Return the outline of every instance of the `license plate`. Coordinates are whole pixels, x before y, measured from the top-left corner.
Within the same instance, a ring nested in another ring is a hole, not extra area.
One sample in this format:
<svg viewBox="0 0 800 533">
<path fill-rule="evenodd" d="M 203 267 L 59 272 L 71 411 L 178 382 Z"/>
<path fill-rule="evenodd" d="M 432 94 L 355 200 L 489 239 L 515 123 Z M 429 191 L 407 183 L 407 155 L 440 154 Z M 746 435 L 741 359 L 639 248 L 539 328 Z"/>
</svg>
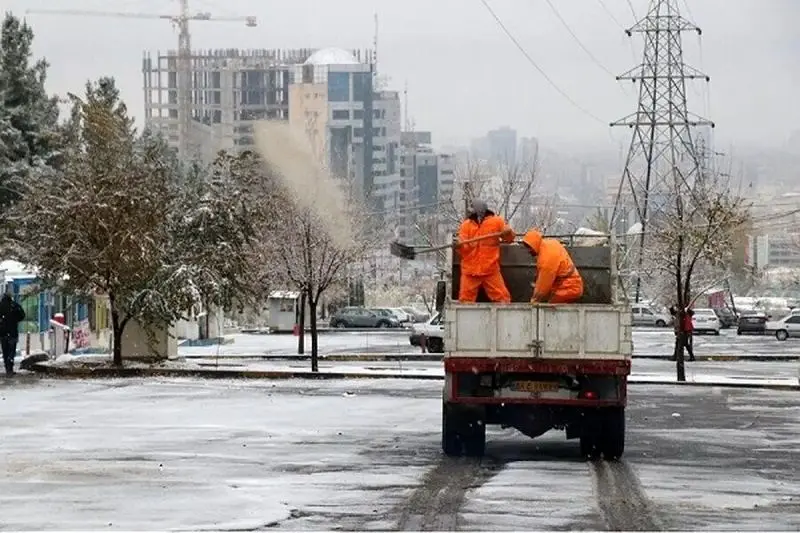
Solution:
<svg viewBox="0 0 800 533">
<path fill-rule="evenodd" d="M 522 381 L 511 382 L 511 390 L 518 392 L 536 393 L 547 392 L 556 392 L 559 388 L 559 384 L 556 382 L 523 381 Z"/>
</svg>

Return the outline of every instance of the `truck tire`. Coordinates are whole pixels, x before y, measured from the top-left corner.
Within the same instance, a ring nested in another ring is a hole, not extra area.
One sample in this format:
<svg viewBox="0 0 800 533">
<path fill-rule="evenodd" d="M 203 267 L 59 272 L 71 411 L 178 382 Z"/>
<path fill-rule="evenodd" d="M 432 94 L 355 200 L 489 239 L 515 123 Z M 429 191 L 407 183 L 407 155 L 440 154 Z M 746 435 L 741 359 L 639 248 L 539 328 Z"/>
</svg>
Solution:
<svg viewBox="0 0 800 533">
<path fill-rule="evenodd" d="M 428 338 L 427 343 L 427 348 L 430 353 L 444 353 L 444 346 L 443 339 L 435 337 L 431 337 L 433 338 Z"/>
<path fill-rule="evenodd" d="M 615 461 L 621 458 L 624 452 L 625 440 L 625 411 L 624 407 L 607 408 L 601 412 L 602 428 L 599 437 L 598 447 L 606 460 Z"/>
<path fill-rule="evenodd" d="M 485 422 L 478 412 L 455 405 L 444 402 L 442 413 L 442 450 L 446 456 L 457 457 L 464 455 L 471 457 L 480 457 L 484 455 L 486 442 L 485 427 Z"/>
</svg>

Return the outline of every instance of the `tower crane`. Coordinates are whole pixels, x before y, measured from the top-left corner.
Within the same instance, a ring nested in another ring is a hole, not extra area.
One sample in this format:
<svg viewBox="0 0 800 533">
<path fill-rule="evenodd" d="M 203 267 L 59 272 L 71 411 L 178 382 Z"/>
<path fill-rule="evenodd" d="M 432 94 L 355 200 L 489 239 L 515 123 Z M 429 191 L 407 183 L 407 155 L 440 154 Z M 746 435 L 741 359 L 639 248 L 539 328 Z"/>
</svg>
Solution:
<svg viewBox="0 0 800 533">
<path fill-rule="evenodd" d="M 183 160 L 189 156 L 189 145 L 188 140 L 191 127 L 192 104 L 191 97 L 192 84 L 191 79 L 192 70 L 191 55 L 191 39 L 188 21 L 245 22 L 246 27 L 256 27 L 256 16 L 230 17 L 216 17 L 207 12 L 190 13 L 188 0 L 178 0 L 180 5 L 179 13 L 175 15 L 148 13 L 124 12 L 113 12 L 82 10 L 36 9 L 25 10 L 30 14 L 44 14 L 86 16 L 139 18 L 144 19 L 162 19 L 169 20 L 178 30 L 178 65 L 177 88 L 178 101 L 179 145 L 178 149 L 179 157 Z"/>
</svg>

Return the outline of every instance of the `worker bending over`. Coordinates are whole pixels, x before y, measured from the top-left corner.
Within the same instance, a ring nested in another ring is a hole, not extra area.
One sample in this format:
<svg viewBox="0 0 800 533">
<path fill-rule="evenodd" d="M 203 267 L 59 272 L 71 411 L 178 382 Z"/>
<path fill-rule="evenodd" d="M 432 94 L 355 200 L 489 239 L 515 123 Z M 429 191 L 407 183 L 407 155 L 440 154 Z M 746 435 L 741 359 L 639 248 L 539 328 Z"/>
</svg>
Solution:
<svg viewBox="0 0 800 533">
<path fill-rule="evenodd" d="M 583 281 L 564 245 L 556 239 L 544 238 L 538 230 L 530 230 L 525 235 L 522 242 L 536 258 L 536 277 L 531 303 L 573 303 L 580 299 L 583 294 Z"/>
<path fill-rule="evenodd" d="M 488 209 L 486 202 L 476 199 L 472 204 L 470 212 L 459 228 L 457 243 L 478 237 L 495 233 L 502 233 L 501 237 L 490 238 L 467 244 L 458 244 L 456 249 L 461 258 L 461 271 L 459 289 L 459 301 L 463 303 L 475 303 L 479 290 L 482 286 L 491 302 L 510 303 L 511 297 L 503 279 L 500 268 L 500 242 L 512 243 L 515 237 L 513 230 L 507 225 L 503 218 Z"/>
</svg>

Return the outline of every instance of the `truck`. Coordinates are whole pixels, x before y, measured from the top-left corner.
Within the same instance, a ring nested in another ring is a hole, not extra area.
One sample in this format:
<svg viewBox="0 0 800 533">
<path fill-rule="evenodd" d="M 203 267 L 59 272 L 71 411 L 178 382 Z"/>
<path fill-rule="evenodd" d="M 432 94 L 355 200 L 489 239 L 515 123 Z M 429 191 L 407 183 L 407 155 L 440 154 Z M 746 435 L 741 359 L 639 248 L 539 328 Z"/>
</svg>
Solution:
<svg viewBox="0 0 800 533">
<path fill-rule="evenodd" d="M 502 244 L 500 252 L 501 271 L 512 298 L 511 304 L 491 303 L 481 291 L 477 303 L 458 303 L 460 268 L 458 254 L 452 253 L 450 288 L 441 280 L 437 289 L 437 306 L 441 308 L 444 324 L 444 381 L 442 419 L 442 450 L 448 456 L 482 456 L 486 451 L 486 425 L 513 427 L 533 439 L 553 429 L 564 430 L 568 439 L 579 439 L 581 455 L 595 459 L 617 460 L 623 455 L 625 442 L 625 409 L 627 401 L 627 380 L 631 370 L 632 340 L 631 308 L 619 298 L 616 247 L 611 236 L 603 244 L 579 245 L 568 239 L 566 246 L 584 282 L 584 295 L 574 304 L 530 304 L 535 276 L 535 258 L 520 243 Z"/>
</svg>

